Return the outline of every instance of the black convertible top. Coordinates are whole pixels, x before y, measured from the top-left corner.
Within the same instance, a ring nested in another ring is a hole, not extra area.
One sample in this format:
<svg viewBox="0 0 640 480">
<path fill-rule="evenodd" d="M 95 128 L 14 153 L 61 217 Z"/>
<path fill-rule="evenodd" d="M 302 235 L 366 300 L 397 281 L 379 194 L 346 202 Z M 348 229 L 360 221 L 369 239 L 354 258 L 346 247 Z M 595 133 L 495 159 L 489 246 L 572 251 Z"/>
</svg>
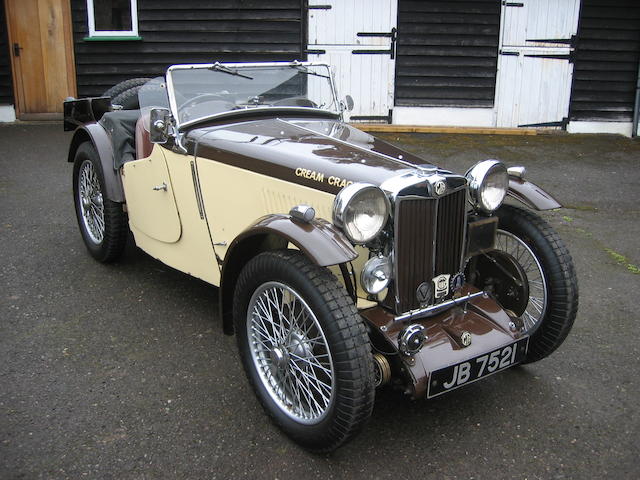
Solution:
<svg viewBox="0 0 640 480">
<path fill-rule="evenodd" d="M 104 113 L 99 122 L 108 133 L 112 142 L 114 154 L 114 169 L 118 169 L 125 163 L 136 159 L 135 136 L 136 123 L 140 116 L 140 110 L 118 110 Z"/>
</svg>

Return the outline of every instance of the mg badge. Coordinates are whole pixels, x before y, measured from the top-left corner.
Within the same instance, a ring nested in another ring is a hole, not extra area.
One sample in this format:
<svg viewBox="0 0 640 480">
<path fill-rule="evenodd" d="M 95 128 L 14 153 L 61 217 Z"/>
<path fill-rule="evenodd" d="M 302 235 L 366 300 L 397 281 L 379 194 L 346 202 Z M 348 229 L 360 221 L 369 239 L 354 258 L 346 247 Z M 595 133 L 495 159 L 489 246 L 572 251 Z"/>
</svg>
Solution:
<svg viewBox="0 0 640 480">
<path fill-rule="evenodd" d="M 464 347 L 467 347 L 471 344 L 472 340 L 471 334 L 467 331 L 463 331 L 461 334 L 460 338 L 461 342 Z"/>
<path fill-rule="evenodd" d="M 433 290 L 431 286 L 428 282 L 422 282 L 418 287 L 416 291 L 416 297 L 421 306 L 428 304 L 431 302 L 433 294 Z"/>
<path fill-rule="evenodd" d="M 443 181 L 437 181 L 434 186 L 434 190 L 437 195 L 442 195 L 445 193 L 446 189 L 446 183 Z"/>
<path fill-rule="evenodd" d="M 450 274 L 443 274 L 436 277 L 432 280 L 434 284 L 435 294 L 435 298 L 438 299 L 444 297 L 449 294 L 450 278 Z"/>
</svg>

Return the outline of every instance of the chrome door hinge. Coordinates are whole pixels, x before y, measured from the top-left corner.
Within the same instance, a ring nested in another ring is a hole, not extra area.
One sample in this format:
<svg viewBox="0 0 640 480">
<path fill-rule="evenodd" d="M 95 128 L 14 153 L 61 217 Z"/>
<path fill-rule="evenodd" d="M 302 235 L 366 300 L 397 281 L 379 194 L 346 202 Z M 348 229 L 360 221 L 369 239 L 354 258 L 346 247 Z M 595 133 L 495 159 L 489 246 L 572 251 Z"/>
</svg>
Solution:
<svg viewBox="0 0 640 480">
<path fill-rule="evenodd" d="M 194 161 L 191 161 L 190 164 L 195 193 L 196 200 L 197 206 L 199 213 L 200 218 L 203 220 L 205 219 L 204 206 L 201 192 L 197 173 L 195 163 Z"/>
</svg>

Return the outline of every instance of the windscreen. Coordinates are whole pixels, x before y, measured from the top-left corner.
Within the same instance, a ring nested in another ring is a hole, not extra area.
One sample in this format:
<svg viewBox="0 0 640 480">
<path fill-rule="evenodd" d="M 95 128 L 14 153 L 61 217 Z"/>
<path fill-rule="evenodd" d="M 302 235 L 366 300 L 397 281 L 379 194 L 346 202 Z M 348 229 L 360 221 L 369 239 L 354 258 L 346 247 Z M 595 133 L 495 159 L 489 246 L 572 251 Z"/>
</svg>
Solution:
<svg viewBox="0 0 640 480">
<path fill-rule="evenodd" d="M 169 102 L 166 82 L 164 77 L 157 77 L 145 83 L 138 91 L 138 94 L 140 109 L 144 111 L 154 108 L 169 108 Z"/>
<path fill-rule="evenodd" d="M 275 66 L 238 66 L 216 64 L 204 66 L 186 67 L 179 66 L 173 67 L 168 71 L 170 90 L 173 102 L 173 113 L 179 124 L 185 124 L 227 112 L 278 107 L 283 108 L 299 108 L 320 109 L 338 113 L 339 109 L 333 89 L 329 68 L 324 65 L 286 64 Z"/>
</svg>

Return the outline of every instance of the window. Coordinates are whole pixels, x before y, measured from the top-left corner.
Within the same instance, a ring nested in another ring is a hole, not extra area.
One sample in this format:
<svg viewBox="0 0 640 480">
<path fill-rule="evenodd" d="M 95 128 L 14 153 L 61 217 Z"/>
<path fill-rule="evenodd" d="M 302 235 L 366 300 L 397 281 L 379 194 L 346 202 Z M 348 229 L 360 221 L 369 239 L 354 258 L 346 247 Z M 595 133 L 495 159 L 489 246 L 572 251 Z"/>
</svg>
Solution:
<svg viewBox="0 0 640 480">
<path fill-rule="evenodd" d="M 89 31 L 89 38 L 112 37 L 125 37 L 138 38 L 137 0 L 87 0 L 87 8 Z"/>
</svg>

